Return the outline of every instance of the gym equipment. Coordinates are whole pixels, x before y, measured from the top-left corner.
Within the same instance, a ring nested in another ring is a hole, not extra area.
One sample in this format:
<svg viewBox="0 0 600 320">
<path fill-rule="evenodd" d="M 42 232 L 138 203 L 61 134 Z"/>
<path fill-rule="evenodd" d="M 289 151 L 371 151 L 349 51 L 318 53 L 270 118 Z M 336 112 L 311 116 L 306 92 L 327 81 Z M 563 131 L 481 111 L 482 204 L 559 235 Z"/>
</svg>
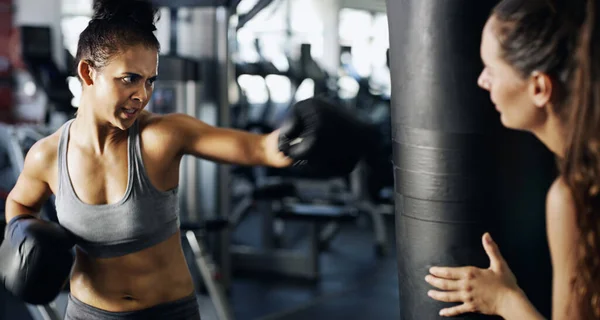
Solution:
<svg viewBox="0 0 600 320">
<path fill-rule="evenodd" d="M 322 96 L 337 101 L 338 99 L 336 80 L 312 57 L 311 50 L 312 46 L 308 43 L 302 43 L 299 50 L 300 52 L 298 60 L 294 60 L 288 56 L 288 63 L 289 67 L 285 75 L 291 80 L 295 92 L 302 83 L 308 79 L 312 80 L 314 84 L 314 96 Z M 290 106 L 297 102 L 295 95 L 295 93 L 290 102 Z"/>
<path fill-rule="evenodd" d="M 238 206 L 243 209 L 231 214 L 232 225 L 237 225 L 250 212 L 256 212 L 261 221 L 259 232 L 262 240 L 260 247 L 238 244 L 231 245 L 232 258 L 236 271 L 267 272 L 283 276 L 315 281 L 319 279 L 318 259 L 321 252 L 327 249 L 330 242 L 344 224 L 354 222 L 362 214 L 367 214 L 373 225 L 376 255 L 381 256 L 387 254 L 387 237 L 381 210 L 368 199 L 364 186 L 365 177 L 364 162 L 360 162 L 350 176 L 350 190 L 342 191 L 346 186 L 338 180 L 331 181 L 304 179 L 291 176 L 282 177 L 272 176 L 260 176 L 247 197 L 242 200 Z M 296 249 L 279 246 L 285 233 L 283 229 L 286 222 L 298 221 L 309 226 L 307 234 L 309 246 L 308 251 L 303 253 Z"/>
<path fill-rule="evenodd" d="M 326 247 L 342 223 L 354 221 L 359 213 L 367 212 L 373 220 L 378 254 L 385 254 L 385 230 L 381 216 L 364 198 L 360 196 L 362 191 L 354 186 L 355 194 L 348 194 L 346 199 L 335 199 L 331 196 L 328 204 L 317 204 L 313 197 L 307 196 L 311 200 L 303 200 L 302 192 L 298 187 L 301 183 L 294 181 L 303 176 L 301 168 L 296 175 L 288 175 L 283 179 L 276 179 L 273 175 L 258 177 L 253 195 L 253 199 L 257 202 L 257 211 L 263 221 L 261 231 L 263 239 L 261 248 L 251 248 L 247 246 L 232 246 L 233 259 L 238 270 L 266 271 L 282 275 L 315 280 L 319 279 L 318 259 L 320 252 Z M 308 257 L 286 249 L 276 247 L 273 223 L 277 220 L 285 222 L 290 221 L 300 221 L 310 224 Z M 300 112 L 312 112 L 311 106 L 319 106 L 319 112 L 324 112 L 325 118 L 328 112 L 335 114 L 345 109 L 338 109 L 328 102 L 321 98 L 314 98 L 296 103 L 292 110 Z M 325 178 L 330 177 L 329 173 L 323 172 L 313 172 L 307 175 L 310 178 Z M 360 165 L 352 174 L 354 182 L 362 183 Z M 356 141 L 359 148 L 361 137 L 347 136 L 348 141 Z M 285 121 L 282 130 L 282 135 L 290 130 Z M 345 121 L 339 120 L 341 133 L 344 129 Z M 287 139 L 280 139 L 281 146 L 285 146 Z M 320 150 L 316 154 L 326 154 L 328 150 Z M 350 120 L 347 124 L 354 123 Z M 362 155 L 362 151 L 356 150 Z M 321 195 L 324 199 L 328 197 Z"/>
<path fill-rule="evenodd" d="M 437 312 L 452 305 L 432 300 L 426 293 L 431 287 L 423 280 L 431 265 L 489 267 L 489 261 L 481 244 L 481 237 L 486 230 L 493 236 L 522 288 L 540 312 L 549 319 L 551 302 L 551 265 L 545 236 L 545 194 L 555 175 L 555 165 L 552 154 L 531 135 L 503 128 L 487 92 L 478 88 L 476 81 L 483 67 L 479 55 L 481 32 L 495 1 L 387 0 L 387 13 L 389 18 L 392 90 L 392 112 L 396 205 L 395 209 L 398 250 L 398 273 L 402 319 L 443 319 Z M 489 319 L 482 314 L 460 316 L 464 319 Z"/>
<path fill-rule="evenodd" d="M 315 85 L 314 90 L 315 96 L 323 95 L 332 98 L 337 98 L 337 94 L 330 87 L 329 81 L 331 77 L 314 59 L 311 52 L 312 47 L 311 44 L 303 43 L 300 47 L 300 57 L 299 62 L 302 73 L 302 78 L 313 80 Z"/>
<path fill-rule="evenodd" d="M 196 61 L 174 55 L 160 55 L 159 72 L 161 79 L 155 83 L 154 94 L 147 107 L 149 111 L 160 114 L 175 113 L 182 113 L 198 117 L 201 111 L 199 106 L 203 88 L 201 80 L 201 65 Z M 198 185 L 201 184 L 199 177 L 200 173 L 200 162 L 192 157 L 184 157 L 181 162 L 180 178 L 180 214 L 182 221 L 199 222 L 201 217 L 198 212 L 206 211 L 197 204 L 209 201 L 198 189 Z M 199 194 L 203 198 L 199 201 L 195 201 Z"/>
<path fill-rule="evenodd" d="M 205 41 L 198 41 L 202 46 L 190 46 L 187 51 L 171 44 L 171 55 L 179 55 L 201 62 L 203 79 L 218 79 L 215 81 L 205 81 L 202 85 L 204 94 L 193 96 L 198 100 L 194 115 L 211 124 L 227 128 L 230 123 L 230 107 L 227 95 L 227 89 L 230 79 L 230 65 L 229 44 L 234 27 L 230 24 L 229 15 L 234 12 L 238 1 L 231 3 L 224 1 L 154 1 L 174 9 L 187 6 L 188 19 L 178 27 L 187 27 L 200 37 L 211 37 Z M 202 191 L 206 194 L 196 196 L 204 210 L 194 213 L 204 215 L 214 215 L 225 217 L 235 225 L 236 217 L 243 216 L 243 212 L 255 201 L 269 205 L 277 205 L 280 199 L 273 201 L 266 196 L 261 195 L 260 186 L 268 183 L 260 177 L 255 190 L 242 200 L 237 207 L 230 210 L 231 203 L 230 194 L 231 186 L 229 166 L 219 165 L 215 176 L 203 163 L 200 169 L 202 175 Z M 230 252 L 236 263 L 236 268 L 245 269 L 252 269 L 251 264 L 257 266 L 261 265 L 270 269 L 280 263 L 282 259 L 274 258 L 260 259 L 260 252 L 248 252 L 236 246 L 229 246 L 229 230 L 225 229 L 221 234 L 215 247 L 219 250 L 214 256 L 222 271 L 223 278 L 221 282 L 225 287 L 229 287 Z M 345 213 L 346 206 L 338 204 L 332 208 L 323 208 L 321 214 L 327 216 L 337 212 L 334 218 L 326 217 L 325 221 L 343 220 L 353 214 Z M 275 219 L 283 219 L 289 217 L 289 213 L 297 212 L 299 217 L 303 212 L 300 207 L 296 210 L 290 205 L 288 210 L 276 210 L 272 213 Z M 160 78 L 155 84 L 155 94 L 161 90 L 162 82 L 166 85 L 168 81 L 164 81 L 164 71 L 160 69 Z M 305 214 L 301 216 L 312 221 L 319 219 L 319 224 L 323 224 L 323 218 L 315 217 L 321 212 L 313 210 L 313 216 Z M 378 221 L 376 230 L 383 230 L 382 216 L 374 213 L 373 218 Z M 385 232 L 380 232 L 376 238 L 385 246 Z M 305 269 L 300 271 L 290 273 L 303 273 L 313 277 L 316 272 Z M 178 100 L 177 104 L 185 103 L 180 96 L 170 95 Z M 272 223 L 262 232 L 273 232 Z M 322 247 L 324 229 L 319 240 L 319 247 Z M 269 1 L 260 0 L 257 9 Z M 270 214 L 261 209 L 260 214 L 266 217 Z M 255 14 L 258 10 L 251 10 L 247 17 Z M 186 32 L 172 32 L 171 34 L 182 35 Z M 305 45 L 304 54 L 311 52 Z M 171 26 L 179 26 L 177 22 L 172 21 Z M 295 264 L 292 259 L 284 264 Z M 160 68 L 166 64 L 161 60 Z M 298 76 L 304 80 L 303 75 Z M 288 77 L 294 77 L 288 73 Z"/>
<path fill-rule="evenodd" d="M 358 90 L 355 96 L 347 99 L 352 108 L 371 121 L 378 130 L 380 138 L 376 147 L 376 151 L 369 154 L 367 160 L 365 183 L 367 184 L 366 191 L 371 200 L 381 206 L 383 211 L 392 213 L 393 209 L 389 208 L 393 203 L 393 192 L 388 192 L 388 189 L 393 189 L 392 143 L 391 134 L 391 123 L 390 100 L 388 95 L 384 93 L 386 90 L 373 90 L 371 77 L 361 77 L 356 71 L 349 58 L 341 59 L 345 56 L 351 56 L 351 47 L 342 46 L 340 55 L 342 73 L 352 78 L 358 85 Z"/>
<path fill-rule="evenodd" d="M 221 320 L 233 320 L 233 313 L 226 296 L 224 286 L 219 282 L 220 272 L 205 244 L 207 234 L 223 232 L 228 228 L 229 224 L 227 220 L 219 217 L 209 218 L 202 214 L 206 209 L 198 206 L 207 196 L 197 188 L 202 184 L 202 178 L 206 173 L 201 166 L 202 161 L 190 156 L 182 158 L 179 185 L 181 230 L 193 253 L 195 270 L 201 275 L 203 282 L 198 284 L 198 288 L 205 286 L 214 305 L 218 316 Z M 197 117 L 202 117 L 201 101 L 204 88 L 202 78 L 202 66 L 198 61 L 174 55 L 160 55 L 159 73 L 161 77 L 155 84 L 154 95 L 148 107 L 152 112 L 163 114 L 176 112 L 183 113 Z"/>
<path fill-rule="evenodd" d="M 243 105 L 239 105 L 238 116 L 235 120 L 239 129 L 261 133 L 268 133 L 274 130 L 275 124 L 268 120 L 274 111 L 275 107 L 268 88 L 265 88 L 268 96 L 267 101 L 261 105 L 253 105 L 248 101 Z M 243 75 L 249 75 L 260 76 L 264 82 L 267 76 L 271 74 L 276 74 L 280 73 L 275 68 L 270 62 L 260 61 L 261 62 L 247 63 L 249 62 L 240 63 L 236 63 L 235 67 L 236 71 L 236 79 Z M 274 71 L 277 73 L 271 73 Z"/>
<path fill-rule="evenodd" d="M 36 87 L 42 89 L 47 98 L 45 123 L 59 122 L 61 124 L 74 116 L 76 110 L 72 104 L 73 95 L 68 86 L 67 79 L 70 72 L 62 72 L 56 64 L 53 58 L 51 49 L 52 47 L 51 28 L 43 26 L 21 26 L 19 31 L 22 51 L 22 59 L 28 71 L 32 77 Z M 61 118 L 53 121 L 52 116 L 62 115 Z"/>
<path fill-rule="evenodd" d="M 300 277 L 310 280 L 316 280 L 320 277 L 317 263 L 319 255 L 336 233 L 341 223 L 354 221 L 359 213 L 367 212 L 373 220 L 376 237 L 376 252 L 381 255 L 385 253 L 385 230 L 380 213 L 367 202 L 365 198 L 360 196 L 362 191 L 358 189 L 356 194 L 348 194 L 346 199 L 329 199 L 329 204 L 316 204 L 314 198 L 303 201 L 302 191 L 298 190 L 298 178 L 318 179 L 327 184 L 326 179 L 332 176 L 330 170 L 318 171 L 318 161 L 314 167 L 310 168 L 310 156 L 304 159 L 302 154 L 290 148 L 290 154 L 309 161 L 309 171 L 306 175 L 301 168 L 294 173 L 286 175 L 284 179 L 277 179 L 278 174 L 272 173 L 256 177 L 252 199 L 257 202 L 256 209 L 263 222 L 261 232 L 263 239 L 262 248 L 252 248 L 248 246 L 236 245 L 232 246 L 233 259 L 237 270 L 250 271 L 266 271 L 292 277 Z M 346 128 L 357 126 L 362 128 L 360 137 L 345 133 L 343 138 L 334 138 L 334 140 L 354 141 L 357 143 L 352 146 L 357 154 L 349 157 L 351 166 L 343 170 L 351 170 L 365 152 L 359 148 L 375 137 L 375 130 L 369 131 L 370 125 L 358 121 L 342 107 L 335 105 L 323 98 L 317 97 L 296 103 L 291 109 L 301 119 L 305 116 L 313 121 L 323 120 L 327 123 L 334 120 L 327 120 L 327 116 L 335 116 L 340 125 L 339 132 L 345 132 Z M 274 223 L 294 220 L 309 223 L 309 255 L 300 255 L 287 249 L 277 248 L 275 244 Z M 295 138 L 295 124 L 284 121 L 281 134 L 292 133 L 292 138 L 281 137 L 280 148 L 287 150 L 286 143 Z M 325 136 L 323 141 L 315 141 L 315 155 L 328 154 L 331 150 L 320 149 L 317 145 L 322 142 L 330 149 L 330 144 Z M 353 181 L 362 184 L 362 172 L 358 167 L 353 174 Z M 342 168 L 341 161 L 332 161 Z M 310 113 L 322 115 L 319 117 L 311 117 Z M 336 154 L 347 153 L 343 149 Z M 343 148 L 344 142 L 340 142 L 339 146 Z M 370 140 L 368 132 L 372 132 Z M 291 116 L 287 119 L 297 119 Z M 303 198 L 313 198 L 307 195 Z M 287 200 L 294 199 L 295 203 Z M 367 143 L 369 147 L 374 143 Z M 343 172 L 344 176 L 350 172 Z M 342 115 L 348 116 L 342 119 Z"/>
<path fill-rule="evenodd" d="M 274 130 L 278 125 L 277 120 L 278 116 L 281 112 L 281 108 L 287 109 L 291 103 L 285 103 L 282 105 L 277 104 L 273 101 L 270 88 L 267 85 L 267 76 L 274 75 L 288 77 L 288 71 L 279 70 L 272 62 L 267 60 L 264 56 L 258 39 L 255 39 L 254 44 L 259 57 L 257 62 L 236 63 L 236 80 L 242 75 L 252 75 L 261 77 L 265 85 L 267 96 L 267 101 L 261 106 L 256 106 L 246 105 L 247 110 L 246 113 L 248 114 L 244 128 L 245 130 L 262 133 L 268 133 Z M 250 107 L 259 107 L 258 112 L 251 112 Z M 291 93 L 293 98 L 294 92 Z"/>
<path fill-rule="evenodd" d="M 224 127 L 230 127 L 231 122 L 230 113 L 230 102 L 228 89 L 232 80 L 231 73 L 230 45 L 235 36 L 232 16 L 241 0 L 152 0 L 158 7 L 168 7 L 171 11 L 171 18 L 178 16 L 179 9 L 185 9 L 188 18 L 183 21 L 175 19 L 170 25 L 171 42 L 170 54 L 182 56 L 201 62 L 201 66 L 203 78 L 211 80 L 203 83 L 203 94 L 193 98 L 202 98 L 198 111 L 202 112 L 200 118 L 209 124 Z M 231 169 L 229 165 L 201 162 L 201 169 L 204 174 L 201 181 L 203 186 L 200 205 L 204 210 L 192 213 L 226 219 L 231 212 Z M 215 249 L 213 253 L 221 271 L 221 283 L 228 289 L 231 283 L 229 242 L 230 238 L 228 230 L 224 229 L 215 239 L 211 239 Z M 242 16 L 238 16 L 238 25 L 242 26 L 274 0 L 260 0 L 250 12 Z M 192 43 L 187 38 L 178 39 L 193 33 L 199 41 Z M 156 87 L 161 86 L 158 80 Z"/>
<path fill-rule="evenodd" d="M 221 219 L 214 219 L 198 224 L 183 222 L 180 227 L 185 238 L 192 250 L 194 257 L 194 261 L 195 271 L 202 276 L 203 284 L 206 288 L 215 308 L 219 320 L 234 320 L 233 310 L 230 304 L 224 286 L 219 282 L 220 274 L 219 268 L 212 258 L 210 251 L 206 249 L 204 243 L 207 233 L 219 232 L 228 227 L 228 221 Z"/>
<path fill-rule="evenodd" d="M 350 176 L 343 179 L 350 181 L 340 185 L 340 179 L 332 181 L 296 168 L 277 169 L 273 168 L 236 168 L 235 173 L 251 183 L 251 188 L 260 189 L 262 183 L 276 177 L 295 184 L 299 193 L 289 196 L 308 205 L 323 201 L 334 207 L 338 205 L 357 208 L 360 213 L 366 213 L 373 223 L 377 255 L 383 255 L 386 251 L 386 234 L 381 213 L 391 210 L 372 203 L 367 195 L 368 190 L 359 186 L 367 182 L 368 176 L 364 174 L 370 168 L 362 162 Z M 297 86 L 304 80 L 309 78 L 321 83 L 319 98 L 328 97 L 335 94 L 331 88 L 326 86 L 328 74 L 312 59 L 310 52 L 310 45 L 304 44 L 301 48 L 301 58 L 297 61 L 288 60 L 290 67 L 284 74 Z M 236 227 L 250 210 L 254 201 L 251 190 L 247 195 L 240 200 L 235 212 L 230 218 Z M 318 245 L 321 249 L 326 248 L 339 229 L 339 225 L 332 221 L 322 228 Z M 261 132 L 269 132 L 274 130 L 272 119 L 265 112 L 259 123 L 253 122 L 252 128 L 256 128 Z M 267 69 L 271 70 L 274 68 L 260 68 L 260 63 L 238 65 L 238 73 L 265 75 L 260 71 Z M 315 182 L 329 187 L 318 186 L 319 191 L 315 192 L 309 189 L 314 188 Z M 347 189 L 346 193 L 335 192 L 331 194 L 332 189 Z M 282 226 L 282 220 L 274 219 L 277 227 Z M 295 99 L 291 98 L 290 106 L 294 103 Z M 339 99 L 335 98 L 331 101 L 339 102 Z M 329 93 L 323 92 L 326 87 Z M 312 206 L 318 211 L 318 206 Z M 331 189 L 323 192 L 323 189 Z"/>
<path fill-rule="evenodd" d="M 340 206 L 306 204 L 295 202 L 285 201 L 290 198 L 294 199 L 299 195 L 294 183 L 274 179 L 265 182 L 255 189 L 253 193 L 253 198 L 256 202 L 256 208 L 262 220 L 260 232 L 262 236 L 262 246 L 258 248 L 245 245 L 232 245 L 231 250 L 235 269 L 239 271 L 255 271 L 300 278 L 311 281 L 319 280 L 319 255 L 322 250 L 321 243 L 321 233 L 323 226 L 331 222 L 340 223 L 354 221 L 358 214 L 358 209 L 348 206 L 344 207 Z M 301 221 L 309 224 L 309 249 L 304 253 L 297 249 L 283 249 L 276 246 L 277 242 L 273 228 L 273 224 L 276 219 L 284 221 Z"/>
</svg>

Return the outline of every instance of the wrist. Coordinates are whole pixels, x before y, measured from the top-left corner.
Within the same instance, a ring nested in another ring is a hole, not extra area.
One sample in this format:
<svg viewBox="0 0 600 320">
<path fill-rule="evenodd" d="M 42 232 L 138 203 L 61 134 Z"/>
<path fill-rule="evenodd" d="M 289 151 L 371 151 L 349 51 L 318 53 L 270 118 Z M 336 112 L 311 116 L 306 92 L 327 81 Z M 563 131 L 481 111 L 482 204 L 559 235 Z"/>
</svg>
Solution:
<svg viewBox="0 0 600 320">
<path fill-rule="evenodd" d="M 277 150 L 272 150 L 273 146 L 272 147 L 273 132 L 272 132 L 268 134 L 262 134 L 260 137 L 260 146 L 259 150 L 261 150 L 258 163 L 262 165 L 270 166 L 273 161 L 272 162 L 273 157 L 273 153 Z"/>
<path fill-rule="evenodd" d="M 18 215 L 14 216 L 8 220 L 5 228 L 4 239 L 10 239 L 15 230 L 16 226 L 20 221 L 30 219 L 35 219 L 37 218 L 33 215 L 29 214 L 20 214 L 22 215 Z"/>
<path fill-rule="evenodd" d="M 505 319 L 510 319 L 511 308 L 515 308 L 515 306 L 522 304 L 521 301 L 523 298 L 523 294 L 521 289 L 517 287 L 518 288 L 508 288 L 499 295 L 499 299 L 497 307 L 496 314 L 500 316 Z"/>
<path fill-rule="evenodd" d="M 516 319 L 540 319 L 539 314 L 535 308 L 531 303 L 522 289 L 518 287 L 508 290 L 503 296 L 496 314 L 507 320 Z"/>
<path fill-rule="evenodd" d="M 293 163 L 292 159 L 287 158 L 280 149 L 279 144 L 279 129 L 268 134 L 261 135 L 261 140 L 260 145 L 261 155 L 260 164 L 266 166 L 278 168 L 283 168 L 291 166 Z"/>
</svg>

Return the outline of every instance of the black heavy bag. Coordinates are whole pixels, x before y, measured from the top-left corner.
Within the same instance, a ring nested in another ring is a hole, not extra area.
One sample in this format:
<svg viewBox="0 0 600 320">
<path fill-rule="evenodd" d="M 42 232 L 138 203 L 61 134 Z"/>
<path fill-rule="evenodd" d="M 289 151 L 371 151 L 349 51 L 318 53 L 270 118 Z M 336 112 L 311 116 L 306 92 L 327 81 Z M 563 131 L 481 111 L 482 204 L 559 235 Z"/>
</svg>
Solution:
<svg viewBox="0 0 600 320">
<path fill-rule="evenodd" d="M 549 317 L 551 286 L 551 271 L 544 226 L 545 194 L 555 175 L 554 160 L 550 152 L 529 133 L 517 132 L 503 128 L 487 92 L 477 87 L 477 78 L 482 69 L 479 51 L 482 29 L 496 1 L 436 0 L 387 0 L 390 43 L 394 166 L 399 291 L 401 320 L 443 319 L 438 314 L 439 310 L 450 305 L 430 299 L 426 294 L 431 287 L 424 280 L 430 266 L 459 266 L 472 265 L 484 268 L 490 267 L 481 243 L 483 232 L 489 231 L 518 279 L 519 284 L 542 313 Z M 462 319 L 485 319 L 489 317 L 478 315 L 465 315 Z"/>
</svg>

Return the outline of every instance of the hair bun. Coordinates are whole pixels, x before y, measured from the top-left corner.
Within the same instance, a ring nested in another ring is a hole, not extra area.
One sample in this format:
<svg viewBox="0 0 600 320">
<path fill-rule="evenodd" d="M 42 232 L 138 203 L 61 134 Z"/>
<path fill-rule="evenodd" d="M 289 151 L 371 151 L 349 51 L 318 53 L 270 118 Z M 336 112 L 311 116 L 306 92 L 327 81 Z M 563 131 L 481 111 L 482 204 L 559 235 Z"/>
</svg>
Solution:
<svg viewBox="0 0 600 320">
<path fill-rule="evenodd" d="M 92 20 L 118 21 L 123 22 L 131 21 L 137 23 L 144 28 L 152 29 L 152 31 L 156 30 L 155 21 L 157 10 L 151 2 L 147 0 L 94 0 Z"/>
</svg>

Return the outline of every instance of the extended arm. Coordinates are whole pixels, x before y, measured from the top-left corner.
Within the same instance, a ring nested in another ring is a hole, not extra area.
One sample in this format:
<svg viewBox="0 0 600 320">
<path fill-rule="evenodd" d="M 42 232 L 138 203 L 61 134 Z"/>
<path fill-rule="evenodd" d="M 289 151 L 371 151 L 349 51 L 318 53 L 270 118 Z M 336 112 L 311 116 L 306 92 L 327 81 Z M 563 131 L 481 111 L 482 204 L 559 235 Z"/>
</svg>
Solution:
<svg viewBox="0 0 600 320">
<path fill-rule="evenodd" d="M 280 129 L 266 135 L 256 134 L 237 130 L 214 127 L 187 115 L 177 114 L 165 116 L 164 121 L 169 133 L 176 137 L 178 146 L 181 150 L 180 154 L 189 154 L 219 162 L 232 163 L 244 165 L 258 165 L 276 167 L 286 167 L 295 163 L 320 176 L 344 176 L 350 173 L 361 159 L 373 149 L 378 136 L 374 126 L 354 112 L 323 98 L 314 97 L 294 104 L 287 113 Z"/>
<path fill-rule="evenodd" d="M 181 153 L 190 155 L 218 162 L 245 165 L 256 165 L 276 167 L 283 167 L 291 165 L 291 161 L 278 151 L 278 131 L 268 134 L 257 134 L 234 129 L 214 127 L 188 115 L 180 114 L 165 115 L 164 120 L 170 131 L 178 137 Z"/>
</svg>

